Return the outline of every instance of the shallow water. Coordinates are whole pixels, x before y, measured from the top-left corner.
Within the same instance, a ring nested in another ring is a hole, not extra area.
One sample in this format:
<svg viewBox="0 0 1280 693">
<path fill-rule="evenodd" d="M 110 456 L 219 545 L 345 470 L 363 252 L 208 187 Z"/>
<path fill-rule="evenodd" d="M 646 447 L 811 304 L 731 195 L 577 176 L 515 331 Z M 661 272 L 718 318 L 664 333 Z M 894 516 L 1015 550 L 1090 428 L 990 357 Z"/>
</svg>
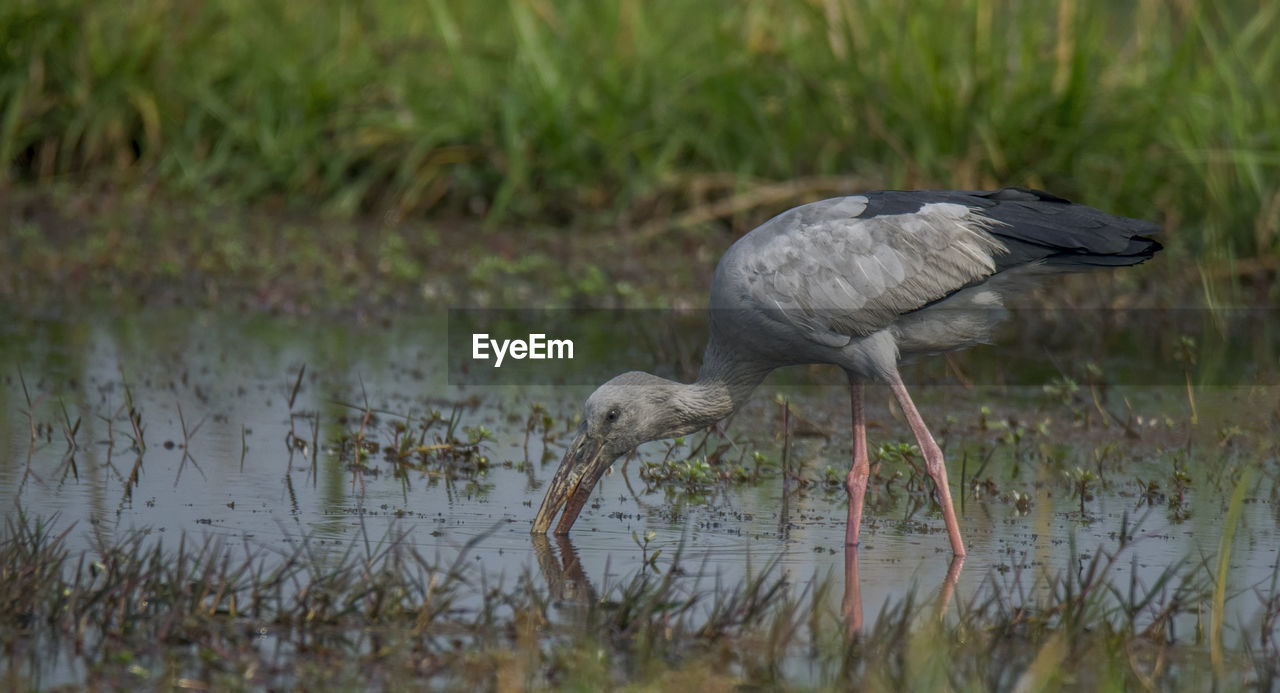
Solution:
<svg viewBox="0 0 1280 693">
<path fill-rule="evenodd" d="M 645 463 L 688 455 L 688 449 L 653 442 L 603 479 L 567 542 L 532 539 L 528 528 L 589 385 L 464 385 L 450 378 L 443 317 L 409 317 L 371 324 L 174 312 L 91 319 L 8 320 L 4 326 L 0 383 L 0 501 L 8 518 L 20 511 L 75 527 L 69 538 L 77 550 L 140 528 L 174 547 L 181 535 L 223 537 L 229 546 L 287 547 L 308 536 L 313 545 L 341 547 L 403 530 L 422 555 L 451 561 L 461 552 L 495 578 L 531 571 L 562 597 L 566 579 L 598 592 L 643 568 L 646 552 L 660 550 L 659 567 L 678 554 L 690 581 L 706 588 L 735 584 L 773 562 L 794 584 L 831 576 L 841 585 L 856 580 L 866 622 L 913 591 L 934 599 L 946 584 L 951 558 L 941 519 L 898 481 L 895 493 L 868 503 L 856 576 L 849 574 L 843 544 L 846 506 L 842 489 L 821 483 L 823 468 L 848 468 L 848 396 L 842 387 L 806 384 L 840 379 L 822 369 L 772 376 L 728 426 L 729 461 L 756 451 L 776 464 L 785 449 L 794 482 L 719 483 L 690 494 L 677 485 L 647 485 L 638 472 Z M 939 386 L 915 388 L 922 409 L 948 453 L 952 487 L 964 490 L 961 525 L 969 550 L 951 599 L 979 603 L 993 595 L 1031 589 L 1034 575 L 1079 571 L 1091 555 L 1116 548 L 1122 523 L 1137 524 L 1136 539 L 1115 566 L 1115 584 L 1154 584 L 1166 567 L 1183 562 L 1183 573 L 1211 579 L 1234 479 L 1192 486 L 1181 514 L 1140 500 L 1137 480 L 1160 479 L 1166 494 L 1179 442 L 1223 433 L 1239 413 L 1248 432 L 1280 416 L 1275 387 L 1215 387 L 1196 390 L 1201 433 L 1192 432 L 1186 389 L 1169 383 L 1115 384 L 1095 413 L 1088 399 L 1074 410 L 1038 385 L 957 387 L 941 361 L 919 378 Z M 1225 468 L 1252 454 L 1269 454 L 1249 491 L 1230 564 L 1228 633 L 1250 630 L 1278 561 L 1275 453 L 1234 447 L 1228 434 L 1220 446 L 1191 446 L 1182 463 L 1193 469 Z M 434 411 L 457 416 L 460 438 L 477 425 L 487 429 L 484 470 L 438 467 L 401 469 L 374 453 L 360 470 L 339 454 L 339 440 L 357 435 L 388 446 L 395 421 L 420 421 Z M 870 446 L 908 441 L 910 433 L 889 407 L 886 392 L 870 391 Z M 968 352 L 960 364 L 967 373 L 982 373 L 1018 358 L 995 347 Z M 1062 433 L 1028 437 L 1022 450 L 996 444 L 1008 419 Z M 1097 459 L 1100 472 L 1083 505 L 1062 476 Z M 1071 417 L 1099 415 L 1103 408 L 1127 413 L 1132 436 L 1113 423 L 1071 427 Z M 1123 372 L 1137 354 L 1094 355 L 1104 372 Z M 533 405 L 543 406 L 554 423 L 525 436 Z M 981 471 L 999 490 L 979 494 L 972 484 L 984 455 L 996 461 Z M 129 404 L 140 414 L 145 450 L 133 444 Z M 790 402 L 794 435 L 783 437 L 779 397 Z M 1025 508 L 1009 500 L 1011 490 L 1027 495 Z M 1037 457 L 1062 457 L 1054 464 L 1036 463 Z M 841 613 L 838 589 L 829 610 Z"/>
</svg>

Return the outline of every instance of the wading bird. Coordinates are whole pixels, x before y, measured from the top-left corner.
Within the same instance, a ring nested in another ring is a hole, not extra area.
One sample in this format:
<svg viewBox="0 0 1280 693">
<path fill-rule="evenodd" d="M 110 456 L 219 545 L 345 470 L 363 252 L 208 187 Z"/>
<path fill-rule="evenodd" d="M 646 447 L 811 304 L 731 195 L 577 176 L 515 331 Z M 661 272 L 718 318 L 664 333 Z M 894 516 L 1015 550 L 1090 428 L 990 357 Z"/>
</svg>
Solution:
<svg viewBox="0 0 1280 693">
<path fill-rule="evenodd" d="M 686 385 L 641 372 L 626 372 L 601 385 L 585 402 L 582 422 L 546 493 L 532 526 L 533 533 L 546 533 L 556 513 L 565 508 L 555 533 L 567 534 L 602 474 L 617 458 L 648 441 L 685 435 L 720 421 L 739 408 L 768 373 L 782 366 L 814 363 L 839 365 L 848 375 L 852 405 L 853 461 L 845 482 L 849 500 L 846 546 L 857 545 L 865 490 L 870 472 L 865 433 L 863 383 L 887 383 L 917 440 L 936 493 L 955 556 L 965 553 L 949 490 L 942 452 L 931 436 L 899 375 L 898 362 L 906 356 L 950 351 L 988 340 L 993 327 L 1004 317 L 1003 299 L 1026 290 L 1030 280 L 1052 274 L 1137 264 L 1151 258 L 1162 246 L 1143 235 L 1160 231 L 1153 223 L 1115 216 L 1036 190 L 1009 188 L 996 191 L 889 191 L 860 194 L 811 203 L 786 211 L 740 238 L 726 251 L 715 272 L 710 291 L 710 338 L 696 382 Z"/>
</svg>

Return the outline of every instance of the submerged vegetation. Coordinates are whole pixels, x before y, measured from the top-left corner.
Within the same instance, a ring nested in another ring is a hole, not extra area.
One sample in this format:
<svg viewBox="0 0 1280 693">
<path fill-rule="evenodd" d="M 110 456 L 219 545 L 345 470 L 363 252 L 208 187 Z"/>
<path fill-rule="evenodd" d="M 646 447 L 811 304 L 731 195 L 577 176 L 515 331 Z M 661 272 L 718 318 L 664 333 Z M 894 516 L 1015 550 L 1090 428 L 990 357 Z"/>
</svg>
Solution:
<svg viewBox="0 0 1280 693">
<path fill-rule="evenodd" d="M 7 520 L 0 538 L 0 642 L 4 647 L 4 679 L 9 688 L 55 688 L 83 678 L 108 687 L 152 686 L 228 690 L 262 687 L 348 689 L 428 685 L 449 690 L 600 689 L 626 684 L 645 689 L 698 684 L 719 690 L 745 684 L 839 690 L 854 686 L 861 690 L 1041 690 L 1047 686 L 1097 690 L 1104 687 L 1203 690 L 1214 685 L 1270 690 L 1280 674 L 1275 628 L 1280 615 L 1280 579 L 1257 587 L 1261 610 L 1238 634 L 1241 644 L 1223 653 L 1222 580 L 1191 560 L 1170 565 L 1150 584 L 1114 570 L 1128 561 L 1135 528 L 1122 524 L 1115 545 L 1088 556 L 1072 554 L 1073 569 L 1057 574 L 992 573 L 976 596 L 952 598 L 946 582 L 937 595 L 919 586 L 858 629 L 857 563 L 846 564 L 846 574 L 791 581 L 771 566 L 735 587 L 715 586 L 688 575 L 680 557 L 654 559 L 597 591 L 567 544 L 559 547 L 564 568 L 546 542 L 537 547 L 543 578 L 488 573 L 463 551 L 450 563 L 425 559 L 401 533 L 325 551 L 299 536 L 291 550 L 270 551 L 183 536 L 175 549 L 140 532 L 75 553 L 67 548 L 66 537 L 78 528 L 21 515 Z M 46 680 L 49 657 L 63 659 L 69 680 Z M 842 583 L 845 597 L 838 612 L 828 603 Z"/>
<path fill-rule="evenodd" d="M 18 0 L 0 8 L 0 180 L 39 184 L 71 178 L 102 182 L 107 191 L 147 190 L 288 210 L 322 207 L 337 215 L 372 214 L 393 220 L 449 211 L 506 222 L 560 223 L 602 212 L 644 236 L 717 218 L 740 224 L 815 195 L 876 187 L 988 187 L 1012 184 L 1041 186 L 1117 213 L 1163 220 L 1181 246 L 1219 259 L 1268 255 L 1280 245 L 1280 112 L 1272 89 L 1280 66 L 1280 11 L 1269 3 L 941 0 L 892 7 L 865 0 L 569 3 L 382 0 L 301 6 L 281 0 L 187 3 Z"/>
<path fill-rule="evenodd" d="M 419 492 L 437 483 L 456 496 L 483 498 L 486 486 L 526 487 L 533 496 L 576 426 L 573 414 L 549 403 L 527 401 L 486 418 L 474 401 L 413 400 L 391 392 L 398 409 L 374 408 L 348 373 L 310 365 L 275 374 L 271 408 L 248 422 L 261 430 L 251 437 L 216 404 L 246 398 L 235 378 L 178 357 L 184 375 L 170 379 L 145 370 L 134 385 L 107 380 L 59 385 L 57 378 L 14 375 L 16 468 L 31 488 L 47 489 L 106 474 L 123 485 L 116 518 L 155 493 L 174 493 L 181 473 L 239 476 L 287 489 L 287 499 L 318 482 L 344 488 L 322 507 L 352 520 L 342 539 L 290 530 L 272 539 L 252 520 L 243 533 L 232 519 L 254 512 L 254 493 L 241 489 L 204 527 L 124 529 L 105 512 L 78 523 L 35 513 L 19 499 L 0 529 L 0 677 L 11 688 L 172 687 L 199 689 L 419 687 L 496 690 L 770 686 L 822 690 L 1041 690 L 1045 688 L 1270 689 L 1279 675 L 1280 569 L 1266 539 L 1280 496 L 1280 474 L 1269 428 L 1280 408 L 1268 387 L 1230 394 L 1197 387 L 1198 420 L 1180 387 L 1138 394 L 1093 366 L 1087 386 L 1074 386 L 1071 372 L 996 400 L 970 390 L 948 393 L 946 422 L 939 431 L 969 523 L 994 518 L 1015 528 L 994 546 L 974 545 L 968 582 L 918 580 L 881 605 L 860 596 L 877 585 L 859 575 L 858 560 L 884 560 L 887 545 L 936 531 L 931 487 L 907 432 L 870 400 L 878 437 L 868 507 L 870 550 L 846 554 L 841 573 L 768 564 L 770 551 L 787 545 L 746 515 L 765 516 L 782 538 L 795 526 L 816 534 L 843 510 L 842 472 L 831 467 L 848 449 L 844 389 L 753 403 L 741 415 L 762 424 L 698 433 L 620 467 L 604 501 L 625 487 L 647 522 L 617 521 L 617 507 L 591 506 L 584 517 L 629 527 L 630 545 L 610 548 L 620 563 L 599 573 L 585 571 L 572 541 L 532 538 L 532 562 L 478 560 L 497 532 L 514 533 L 501 547 L 530 552 L 526 527 L 489 504 L 479 532 L 443 555 L 428 540 L 453 524 Z M 671 540 L 672 528 L 715 524 L 727 536 L 753 536 L 743 579 L 725 580 L 690 557 L 690 544 Z M 1185 555 L 1170 552 L 1168 535 L 1221 531 Z M 211 421 L 179 413 L 177 402 L 213 400 Z M 783 503 L 763 507 L 748 500 L 757 488 Z M 1099 542 L 1074 539 L 1105 521 Z M 818 541 L 813 552 L 837 554 L 842 547 Z M 227 344 L 239 349 L 244 336 L 224 329 Z M 1047 530 L 1050 514 L 1070 528 Z"/>
</svg>

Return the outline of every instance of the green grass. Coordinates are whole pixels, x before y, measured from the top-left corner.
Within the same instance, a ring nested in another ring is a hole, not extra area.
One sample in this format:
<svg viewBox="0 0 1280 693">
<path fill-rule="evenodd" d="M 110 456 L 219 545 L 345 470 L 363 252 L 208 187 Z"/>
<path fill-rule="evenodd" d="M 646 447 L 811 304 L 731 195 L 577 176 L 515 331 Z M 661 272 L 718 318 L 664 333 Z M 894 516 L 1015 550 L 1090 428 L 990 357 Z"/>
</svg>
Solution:
<svg viewBox="0 0 1280 693">
<path fill-rule="evenodd" d="M 222 0 L 217 2 L 14 0 L 0 10 L 0 180 L 41 183 L 72 178 L 241 204 L 399 218 L 442 212 L 480 214 L 493 221 L 561 222 L 599 214 L 635 225 L 693 210 L 692 219 L 714 218 L 856 187 L 986 187 L 1009 184 L 1042 186 L 1113 211 L 1163 220 L 1183 247 L 1214 259 L 1273 255 L 1280 244 L 1280 102 L 1273 93 L 1280 65 L 1280 10 L 1268 3 L 1161 2 L 940 0 L 897 6 L 863 0 L 567 3 L 546 0 L 414 3 L 396 0 L 298 5 L 277 0 Z M 795 180 L 797 188 L 779 194 L 769 183 Z"/>
</svg>

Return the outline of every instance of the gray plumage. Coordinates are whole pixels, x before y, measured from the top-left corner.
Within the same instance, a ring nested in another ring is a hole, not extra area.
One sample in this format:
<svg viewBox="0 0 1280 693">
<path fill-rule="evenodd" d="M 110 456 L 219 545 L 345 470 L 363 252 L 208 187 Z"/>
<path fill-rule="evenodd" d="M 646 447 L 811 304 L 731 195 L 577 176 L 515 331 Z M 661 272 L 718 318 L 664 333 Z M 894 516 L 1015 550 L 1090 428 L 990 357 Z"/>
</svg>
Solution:
<svg viewBox="0 0 1280 693">
<path fill-rule="evenodd" d="M 713 279 L 711 298 L 713 341 L 738 341 L 740 357 L 778 365 L 819 362 L 844 366 L 867 378 L 878 378 L 891 361 L 918 353 L 947 351 L 985 340 L 1003 312 L 1004 291 L 1025 289 L 1029 280 L 1049 274 L 1143 262 L 1161 247 L 1140 234 L 1160 231 L 1154 224 L 1114 216 L 1037 191 L 1011 188 L 993 192 L 922 191 L 869 193 L 811 203 L 782 213 L 741 238 L 724 254 Z M 936 317 L 963 324 L 936 324 Z M 885 330 L 887 338 L 867 339 Z"/>
<path fill-rule="evenodd" d="M 1140 263 L 1152 257 L 1162 246 L 1143 235 L 1160 231 L 1153 223 L 1113 216 L 1034 189 L 1008 188 L 996 191 L 890 191 L 859 194 L 807 204 L 782 213 L 739 239 L 725 252 L 713 276 L 710 300 L 710 338 L 697 382 L 685 385 L 640 372 L 624 373 L 601 386 L 586 401 L 580 431 L 551 484 L 534 523 L 534 532 L 545 532 L 559 508 L 566 507 L 557 532 L 567 534 L 597 480 L 614 459 L 646 441 L 686 434 L 726 417 L 743 404 L 757 384 L 773 369 L 792 364 L 823 363 L 839 365 L 848 374 L 854 417 L 854 464 L 847 480 L 850 502 L 846 544 L 856 545 L 868 470 L 861 383 L 886 382 L 901 404 L 937 487 L 953 549 L 958 557 L 965 552 L 949 495 L 941 452 L 922 421 L 896 370 L 902 357 L 958 349 L 989 338 L 992 327 L 1004 317 L 1005 299 L 1044 275 Z"/>
</svg>

